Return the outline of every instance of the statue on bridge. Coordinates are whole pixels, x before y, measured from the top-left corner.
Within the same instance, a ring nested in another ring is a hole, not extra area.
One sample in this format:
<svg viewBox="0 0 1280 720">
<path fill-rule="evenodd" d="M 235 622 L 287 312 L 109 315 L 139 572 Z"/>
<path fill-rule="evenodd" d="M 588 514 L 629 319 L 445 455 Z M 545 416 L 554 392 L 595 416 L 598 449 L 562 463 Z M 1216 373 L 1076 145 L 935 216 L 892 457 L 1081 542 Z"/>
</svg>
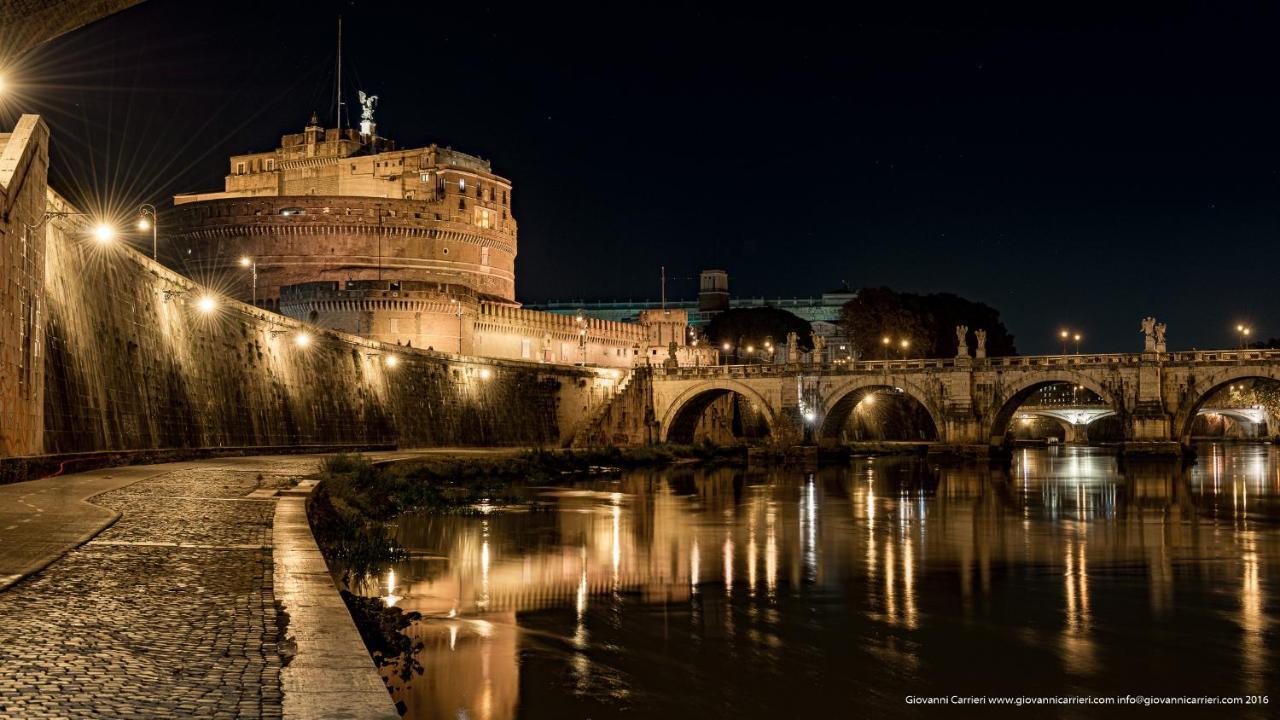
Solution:
<svg viewBox="0 0 1280 720">
<path fill-rule="evenodd" d="M 969 353 L 967 343 L 968 326 L 964 325 L 958 325 L 955 330 L 958 344 L 957 355 L 958 358 L 965 358 L 969 357 Z"/>
<path fill-rule="evenodd" d="M 792 331 L 787 333 L 787 364 L 798 364 L 800 360 L 800 351 L 798 341 L 798 334 Z"/>
<path fill-rule="evenodd" d="M 1165 323 L 1159 323 L 1154 327 L 1155 337 L 1155 349 L 1157 353 L 1163 353 L 1167 352 L 1166 340 L 1165 338 L 1167 327 Z"/>
<path fill-rule="evenodd" d="M 1142 329 L 1143 339 L 1142 352 L 1156 352 L 1156 319 L 1149 316 L 1142 319 Z"/>
<path fill-rule="evenodd" d="M 812 364 L 821 365 L 825 364 L 825 359 L 824 352 L 826 339 L 817 333 L 811 333 L 811 337 L 813 345 L 813 349 L 811 353 Z"/>
<path fill-rule="evenodd" d="M 981 359 L 986 357 L 986 344 L 987 332 L 983 329 L 979 329 L 975 331 L 976 344 L 977 344 L 975 355 L 977 358 Z"/>
</svg>

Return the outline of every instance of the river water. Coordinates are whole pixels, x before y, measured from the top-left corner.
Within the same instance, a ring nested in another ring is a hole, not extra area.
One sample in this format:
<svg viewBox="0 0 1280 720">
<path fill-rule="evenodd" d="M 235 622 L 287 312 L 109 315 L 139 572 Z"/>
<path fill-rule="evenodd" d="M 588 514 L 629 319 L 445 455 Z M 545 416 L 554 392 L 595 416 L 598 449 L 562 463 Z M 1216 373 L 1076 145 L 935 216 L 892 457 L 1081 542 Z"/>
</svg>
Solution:
<svg viewBox="0 0 1280 720">
<path fill-rule="evenodd" d="M 415 718 L 675 718 L 909 717 L 938 711 L 905 702 L 907 696 L 1065 695 L 1234 696 L 1276 694 L 1269 705 L 1228 709 L 1234 715 L 1268 716 L 1280 702 L 1277 680 L 1277 564 L 1280 553 L 1280 449 L 1261 445 L 1204 445 L 1196 465 L 1120 463 L 1103 449 L 1076 447 L 1017 450 L 1010 466 L 940 464 L 916 457 L 876 457 L 809 473 L 796 469 L 663 469 L 526 491 L 531 503 L 517 508 L 484 507 L 473 515 L 412 515 L 401 518 L 398 535 L 414 556 L 366 585 L 366 593 L 425 616 L 407 631 L 424 646 L 416 657 L 423 670 L 406 681 L 387 671 L 395 695 Z M 1093 708 L 1057 708 L 1057 716 L 1091 717 Z"/>
</svg>

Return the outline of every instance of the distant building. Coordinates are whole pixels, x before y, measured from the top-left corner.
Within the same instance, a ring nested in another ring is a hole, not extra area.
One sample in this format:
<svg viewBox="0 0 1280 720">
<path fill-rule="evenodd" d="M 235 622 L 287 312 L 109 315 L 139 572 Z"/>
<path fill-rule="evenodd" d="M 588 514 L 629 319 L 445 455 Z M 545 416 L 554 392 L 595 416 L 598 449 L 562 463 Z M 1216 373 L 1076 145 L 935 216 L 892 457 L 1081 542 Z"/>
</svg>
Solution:
<svg viewBox="0 0 1280 720">
<path fill-rule="evenodd" d="M 699 294 L 697 299 L 667 300 L 665 304 L 657 300 L 597 301 L 554 301 L 529 303 L 526 307 L 557 314 L 572 315 L 583 313 L 592 317 L 623 322 L 637 322 L 643 312 L 662 308 L 683 310 L 688 313 L 689 326 L 703 328 L 719 313 L 729 309 L 773 307 L 788 311 L 809 322 L 815 333 L 825 338 L 828 360 L 850 358 L 850 345 L 843 336 L 838 324 L 842 306 L 858 294 L 846 286 L 813 297 L 796 298 L 730 297 L 727 272 L 719 269 L 702 270 L 699 279 Z M 785 342 L 776 344 L 779 358 L 786 358 Z"/>
</svg>

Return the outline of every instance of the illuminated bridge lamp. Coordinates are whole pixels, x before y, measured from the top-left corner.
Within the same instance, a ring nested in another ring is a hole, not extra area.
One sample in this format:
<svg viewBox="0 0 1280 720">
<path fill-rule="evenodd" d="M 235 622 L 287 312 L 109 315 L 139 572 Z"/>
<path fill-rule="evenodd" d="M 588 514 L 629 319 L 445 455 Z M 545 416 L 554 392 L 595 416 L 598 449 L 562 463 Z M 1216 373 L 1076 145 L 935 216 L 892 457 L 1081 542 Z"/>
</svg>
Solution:
<svg viewBox="0 0 1280 720">
<path fill-rule="evenodd" d="M 385 363 L 388 368 L 394 368 L 398 366 L 399 360 L 397 356 L 394 355 L 390 355 L 385 358 Z"/>
<path fill-rule="evenodd" d="M 212 313 L 217 307 L 217 300 L 211 295 L 206 294 L 206 295 L 201 296 L 197 302 L 197 309 L 206 314 Z"/>
<path fill-rule="evenodd" d="M 492 370 L 489 368 L 480 368 L 479 375 L 480 379 L 485 381 L 489 380 L 492 376 Z"/>
<path fill-rule="evenodd" d="M 111 242 L 114 238 L 116 233 L 113 227 L 104 223 L 100 223 L 94 227 L 92 233 L 94 238 L 101 244 L 105 244 Z"/>
<path fill-rule="evenodd" d="M 304 348 L 309 346 L 312 339 L 309 333 L 305 332 L 300 332 L 295 338 L 295 344 Z"/>
</svg>

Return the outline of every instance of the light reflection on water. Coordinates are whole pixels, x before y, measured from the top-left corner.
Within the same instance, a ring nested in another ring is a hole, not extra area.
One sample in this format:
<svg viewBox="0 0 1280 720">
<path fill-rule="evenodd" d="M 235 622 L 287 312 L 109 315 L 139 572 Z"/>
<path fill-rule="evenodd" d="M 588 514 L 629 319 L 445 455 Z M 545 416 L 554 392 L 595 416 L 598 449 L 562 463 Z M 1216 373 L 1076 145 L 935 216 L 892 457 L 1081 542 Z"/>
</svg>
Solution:
<svg viewBox="0 0 1280 720">
<path fill-rule="evenodd" d="M 427 617 L 410 630 L 422 642 L 424 674 L 394 688 L 414 717 L 785 717 L 875 710 L 877 715 L 910 715 L 903 696 L 1000 693 L 1243 694 L 1276 690 L 1274 564 L 1280 557 L 1280 452 L 1266 445 L 1208 446 L 1189 470 L 1166 463 L 1126 463 L 1092 448 L 1021 449 L 1005 469 L 980 464 L 940 465 L 916 458 L 879 457 L 809 474 L 793 469 L 672 469 L 530 491 L 535 505 L 468 516 L 403 517 L 399 537 L 415 554 L 365 590 Z"/>
</svg>

